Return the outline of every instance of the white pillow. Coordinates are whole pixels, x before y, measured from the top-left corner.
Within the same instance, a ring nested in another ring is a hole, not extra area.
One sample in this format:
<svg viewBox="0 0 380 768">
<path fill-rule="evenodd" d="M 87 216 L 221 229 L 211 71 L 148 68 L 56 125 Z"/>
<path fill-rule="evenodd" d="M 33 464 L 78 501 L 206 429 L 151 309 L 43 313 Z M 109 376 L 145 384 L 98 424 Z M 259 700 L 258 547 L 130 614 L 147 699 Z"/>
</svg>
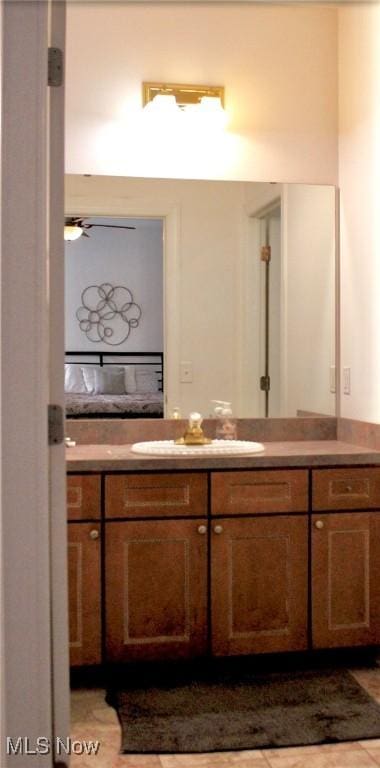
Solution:
<svg viewBox="0 0 380 768">
<path fill-rule="evenodd" d="M 135 373 L 136 383 L 136 393 L 153 393 L 158 392 L 158 380 L 157 373 L 153 369 L 147 370 L 141 368 L 137 368 Z"/>
<path fill-rule="evenodd" d="M 96 381 L 95 377 L 97 371 L 106 371 L 110 373 L 123 371 L 123 367 L 114 366 L 110 366 L 90 365 L 88 366 L 81 366 L 82 370 L 87 393 L 92 394 L 96 394 Z"/>
<path fill-rule="evenodd" d="M 135 394 L 136 392 L 135 366 L 125 366 L 125 389 L 127 394 Z"/>
<path fill-rule="evenodd" d="M 87 393 L 87 389 L 85 383 L 81 366 L 78 364 L 65 364 L 65 373 L 64 388 L 65 392 L 72 393 L 83 394 Z"/>
<path fill-rule="evenodd" d="M 96 366 L 94 365 L 92 366 L 81 366 L 81 368 L 86 388 L 86 392 L 90 394 L 94 394 L 95 390 L 95 370 L 100 368 L 100 366 Z"/>
<path fill-rule="evenodd" d="M 95 381 L 94 394 L 105 394 L 122 395 L 126 393 L 124 372 L 122 369 L 118 371 L 107 367 L 103 367 L 95 370 Z"/>
</svg>

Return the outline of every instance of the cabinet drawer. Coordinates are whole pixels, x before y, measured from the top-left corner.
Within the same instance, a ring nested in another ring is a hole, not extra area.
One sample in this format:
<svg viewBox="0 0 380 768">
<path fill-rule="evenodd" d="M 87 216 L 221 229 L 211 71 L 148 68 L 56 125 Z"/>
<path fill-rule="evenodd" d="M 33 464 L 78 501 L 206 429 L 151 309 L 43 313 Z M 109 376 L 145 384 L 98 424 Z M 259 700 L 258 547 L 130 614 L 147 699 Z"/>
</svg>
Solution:
<svg viewBox="0 0 380 768">
<path fill-rule="evenodd" d="M 69 521 L 76 520 L 88 520 L 100 518 L 100 475 L 67 475 L 67 515 Z"/>
<path fill-rule="evenodd" d="M 212 474 L 212 515 L 236 515 L 284 512 L 306 512 L 308 508 L 308 470 L 290 470 L 268 471 L 254 470 L 252 471 L 222 472 Z"/>
<path fill-rule="evenodd" d="M 204 516 L 207 511 L 207 476 L 197 473 L 162 473 L 157 475 L 123 475 L 106 477 L 106 517 L 111 518 L 161 518 L 177 516 L 183 517 L 190 516 Z"/>
<path fill-rule="evenodd" d="M 314 510 L 323 510 L 368 509 L 380 507 L 380 468 L 365 468 L 359 467 L 350 469 L 314 470 L 312 477 L 312 501 Z"/>
</svg>

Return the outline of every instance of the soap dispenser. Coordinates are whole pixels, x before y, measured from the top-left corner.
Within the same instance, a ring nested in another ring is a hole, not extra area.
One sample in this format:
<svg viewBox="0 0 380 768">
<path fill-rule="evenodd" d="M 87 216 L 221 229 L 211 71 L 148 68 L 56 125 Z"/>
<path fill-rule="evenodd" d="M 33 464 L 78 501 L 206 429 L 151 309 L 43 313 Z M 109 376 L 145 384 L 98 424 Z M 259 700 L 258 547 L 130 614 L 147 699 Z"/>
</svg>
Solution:
<svg viewBox="0 0 380 768">
<path fill-rule="evenodd" d="M 213 400 L 212 402 L 216 404 L 214 411 L 217 422 L 216 423 L 216 439 L 225 440 L 236 440 L 237 436 L 237 425 L 232 413 L 231 403 L 226 401 Z"/>
</svg>

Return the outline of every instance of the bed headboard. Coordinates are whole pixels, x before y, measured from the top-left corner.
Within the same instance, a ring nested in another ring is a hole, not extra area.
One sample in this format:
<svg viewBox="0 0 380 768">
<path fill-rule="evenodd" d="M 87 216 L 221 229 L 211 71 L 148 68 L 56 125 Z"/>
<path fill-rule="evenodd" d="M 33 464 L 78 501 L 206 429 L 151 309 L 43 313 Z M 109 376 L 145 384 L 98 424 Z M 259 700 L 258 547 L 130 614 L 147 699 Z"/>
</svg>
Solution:
<svg viewBox="0 0 380 768">
<path fill-rule="evenodd" d="M 122 352 L 100 351 L 95 352 L 89 351 L 67 351 L 65 354 L 65 363 L 84 364 L 89 365 L 93 364 L 102 366 L 111 365 L 133 365 L 137 366 L 141 365 L 148 366 L 152 366 L 154 370 L 157 374 L 160 391 L 163 391 L 164 373 L 164 369 L 163 352 Z"/>
</svg>

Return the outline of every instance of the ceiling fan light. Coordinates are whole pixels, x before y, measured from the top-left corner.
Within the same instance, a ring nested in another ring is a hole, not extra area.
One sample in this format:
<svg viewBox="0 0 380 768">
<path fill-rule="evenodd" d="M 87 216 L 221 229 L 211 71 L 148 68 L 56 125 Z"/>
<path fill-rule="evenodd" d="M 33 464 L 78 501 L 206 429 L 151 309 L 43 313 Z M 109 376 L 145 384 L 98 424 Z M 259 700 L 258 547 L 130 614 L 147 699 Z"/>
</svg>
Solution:
<svg viewBox="0 0 380 768">
<path fill-rule="evenodd" d="M 71 225 L 65 225 L 64 228 L 64 240 L 67 241 L 72 241 L 76 240 L 82 235 L 83 231 L 82 227 L 78 225 L 73 225 L 69 224 Z"/>
</svg>

